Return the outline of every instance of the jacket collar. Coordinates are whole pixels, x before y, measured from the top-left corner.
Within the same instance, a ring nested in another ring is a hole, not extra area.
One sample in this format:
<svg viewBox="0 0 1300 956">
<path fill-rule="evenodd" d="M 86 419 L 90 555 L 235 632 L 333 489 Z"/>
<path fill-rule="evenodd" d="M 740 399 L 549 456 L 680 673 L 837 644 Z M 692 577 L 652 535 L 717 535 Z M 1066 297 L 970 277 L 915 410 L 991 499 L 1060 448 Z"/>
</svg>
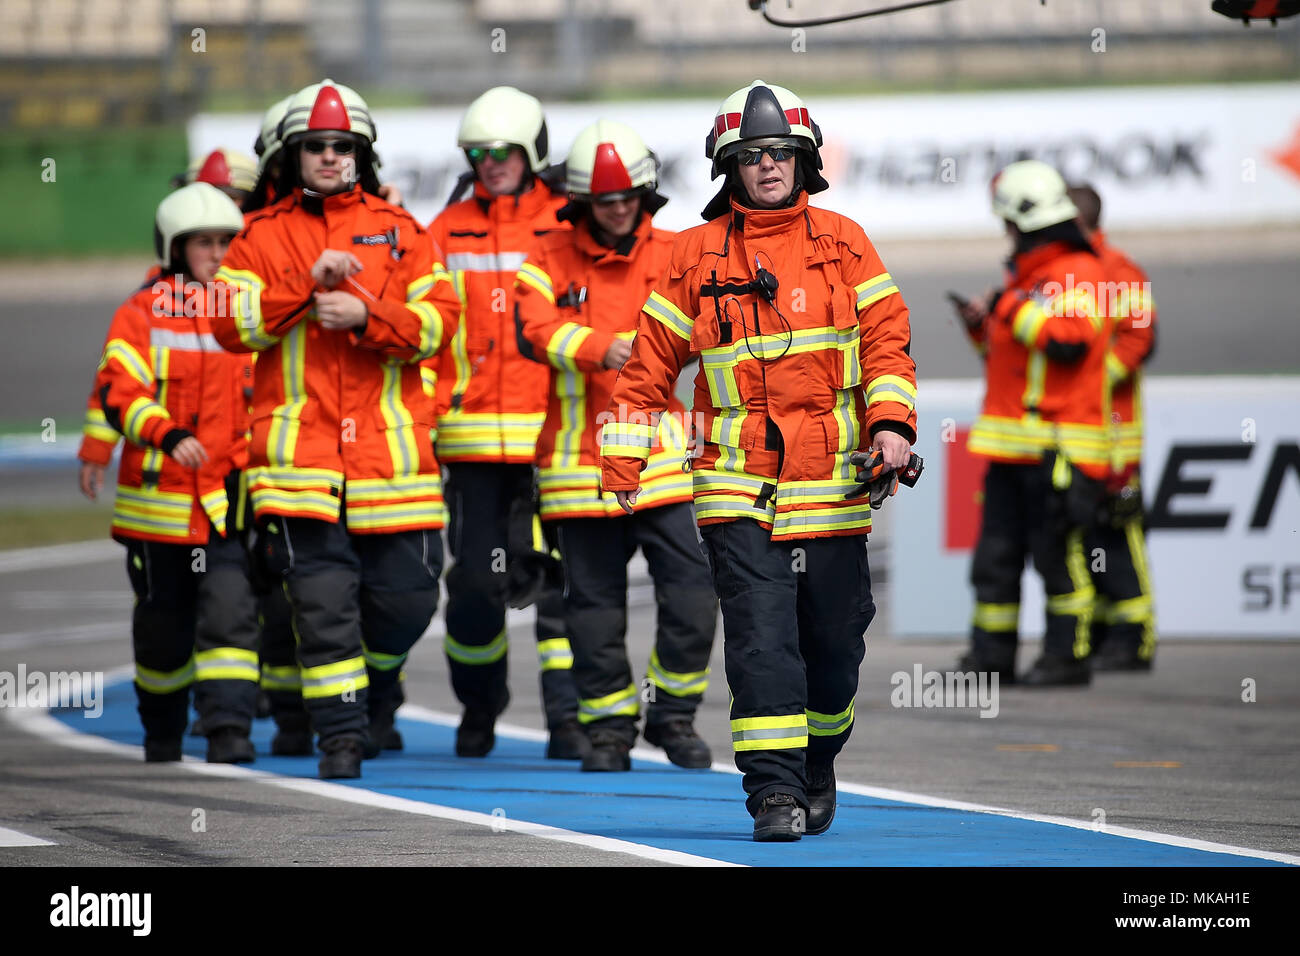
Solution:
<svg viewBox="0 0 1300 956">
<path fill-rule="evenodd" d="M 364 192 L 358 183 L 347 191 L 323 196 L 300 185 L 294 190 L 302 209 L 314 215 L 321 216 L 328 212 L 333 213 L 357 204 L 363 202 Z"/>
<path fill-rule="evenodd" d="M 1011 273 L 1018 278 L 1023 278 L 1052 260 L 1075 251 L 1076 247 L 1066 242 L 1057 241 L 1047 243 L 1022 253 L 1015 255 L 1011 261 Z"/>
<path fill-rule="evenodd" d="M 627 261 L 631 259 L 635 250 L 649 235 L 653 228 L 651 214 L 643 213 L 635 230 L 624 237 L 613 247 L 606 246 L 599 243 L 592 234 L 589 221 L 585 217 L 575 229 L 575 244 L 579 251 L 599 261 Z"/>
<path fill-rule="evenodd" d="M 493 195 L 477 179 L 474 184 L 473 196 L 481 212 L 494 218 L 510 220 L 520 219 L 529 221 L 539 214 L 552 198 L 552 192 L 541 179 L 534 175 L 531 188 L 521 193 L 505 195 Z"/>
<path fill-rule="evenodd" d="M 733 228 L 746 237 L 757 237 L 775 234 L 786 231 L 796 222 L 803 220 L 808 204 L 808 193 L 802 189 L 794 204 L 774 209 L 756 209 L 740 204 L 733 193 L 731 200 Z"/>
</svg>

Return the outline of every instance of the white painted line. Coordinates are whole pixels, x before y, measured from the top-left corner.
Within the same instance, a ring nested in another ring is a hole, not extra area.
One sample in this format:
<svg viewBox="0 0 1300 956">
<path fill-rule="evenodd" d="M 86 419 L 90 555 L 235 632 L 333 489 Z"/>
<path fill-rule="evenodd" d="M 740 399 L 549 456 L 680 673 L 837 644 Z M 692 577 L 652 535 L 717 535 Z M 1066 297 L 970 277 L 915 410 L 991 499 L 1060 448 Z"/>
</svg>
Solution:
<svg viewBox="0 0 1300 956">
<path fill-rule="evenodd" d="M 508 831 L 607 852 L 623 853 L 645 859 L 686 866 L 737 866 L 730 862 L 535 823 L 396 797 L 326 781 L 288 777 L 260 770 L 232 765 L 213 764 L 187 757 L 179 766 L 196 773 L 238 780 L 249 779 L 281 788 L 345 802 L 488 827 L 497 832 Z M 58 744 L 80 750 L 140 759 L 141 749 L 77 731 L 41 710 L 9 711 L 9 718 L 25 730 Z"/>
<path fill-rule="evenodd" d="M 0 827 L 0 847 L 55 846 L 54 842 L 31 836 L 16 830 Z"/>
<path fill-rule="evenodd" d="M 104 562 L 111 559 L 124 558 L 125 552 L 121 545 L 110 539 L 0 551 L 0 573 L 11 573 Z M 105 520 L 107 527 L 108 517 L 106 513 Z"/>
<path fill-rule="evenodd" d="M 1085 821 L 995 807 L 898 790 L 837 781 L 837 791 L 922 806 L 982 813 L 1079 829 L 1097 830 L 1093 820 Z M 1184 848 L 1262 859 L 1300 866 L 1300 855 L 1241 847 L 1139 829 L 1107 825 L 1098 831 L 1110 835 Z M 459 716 L 406 703 L 399 711 L 401 716 L 441 725 L 458 726 Z M 547 740 L 547 732 L 498 722 L 496 726 L 498 735 L 534 742 Z M 633 756 L 650 762 L 668 764 L 667 757 L 661 750 L 637 746 L 632 752 Z M 741 772 L 732 764 L 715 761 L 710 769 L 739 776 Z"/>
<path fill-rule="evenodd" d="M 12 650 L 30 647 L 50 647 L 69 644 L 88 643 L 118 637 L 128 640 L 132 631 L 130 621 L 125 619 L 120 621 L 94 622 L 86 624 L 27 631 L 12 632 L 0 634 L 0 650 Z"/>
</svg>

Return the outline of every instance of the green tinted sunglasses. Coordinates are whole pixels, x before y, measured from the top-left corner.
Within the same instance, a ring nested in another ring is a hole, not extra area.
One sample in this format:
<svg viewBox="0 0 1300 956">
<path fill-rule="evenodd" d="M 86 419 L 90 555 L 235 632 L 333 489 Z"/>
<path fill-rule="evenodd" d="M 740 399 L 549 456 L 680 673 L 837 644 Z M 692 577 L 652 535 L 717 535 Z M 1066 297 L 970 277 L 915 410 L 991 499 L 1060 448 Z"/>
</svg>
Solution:
<svg viewBox="0 0 1300 956">
<path fill-rule="evenodd" d="M 490 156 L 495 162 L 505 162 L 516 148 L 510 145 L 489 148 L 479 147 L 473 147 L 466 150 L 471 163 L 479 163 L 485 158 Z"/>
</svg>

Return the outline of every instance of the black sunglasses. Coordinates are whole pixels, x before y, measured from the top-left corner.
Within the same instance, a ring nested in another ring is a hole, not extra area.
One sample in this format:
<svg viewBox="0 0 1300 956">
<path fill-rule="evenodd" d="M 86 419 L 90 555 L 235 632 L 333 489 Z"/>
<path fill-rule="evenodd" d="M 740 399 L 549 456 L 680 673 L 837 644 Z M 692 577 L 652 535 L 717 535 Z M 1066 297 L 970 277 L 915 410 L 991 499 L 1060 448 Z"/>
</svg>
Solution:
<svg viewBox="0 0 1300 956">
<path fill-rule="evenodd" d="M 747 147 L 738 151 L 737 156 L 741 165 L 751 166 L 759 163 L 764 153 L 770 156 L 774 161 L 779 162 L 792 158 L 796 153 L 797 147 L 786 144 L 776 144 L 758 147 Z"/>
<path fill-rule="evenodd" d="M 488 148 L 482 147 L 472 147 L 466 150 L 471 163 L 477 163 L 489 156 L 496 162 L 505 162 L 516 148 L 508 145 Z"/>
<path fill-rule="evenodd" d="M 356 143 L 350 139 L 325 140 L 315 139 L 309 139 L 302 142 L 302 147 L 306 152 L 317 155 L 323 154 L 327 147 L 332 147 L 336 155 L 347 155 L 352 153 L 356 147 Z"/>
</svg>

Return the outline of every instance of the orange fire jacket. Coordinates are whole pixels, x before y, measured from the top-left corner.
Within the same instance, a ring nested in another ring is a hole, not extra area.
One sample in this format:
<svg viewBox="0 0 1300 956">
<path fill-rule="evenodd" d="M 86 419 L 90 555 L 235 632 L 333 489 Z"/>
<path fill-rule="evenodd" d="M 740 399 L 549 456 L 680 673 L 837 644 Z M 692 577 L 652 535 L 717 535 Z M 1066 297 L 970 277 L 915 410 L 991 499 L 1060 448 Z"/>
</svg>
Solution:
<svg viewBox="0 0 1300 956">
<path fill-rule="evenodd" d="M 247 464 L 248 401 L 244 390 L 252 385 L 251 357 L 230 354 L 221 348 L 212 334 L 208 316 L 186 300 L 185 284 L 173 275 L 147 281 L 114 313 L 94 383 L 107 433 L 85 436 L 79 454 L 80 459 L 107 465 L 120 434 L 126 439 L 119 470 L 112 528 L 113 536 L 181 544 L 207 543 L 210 525 L 226 535 L 230 508 L 224 483 L 228 473 Z M 185 468 L 167 455 L 187 435 L 196 437 L 209 457 L 198 469 Z"/>
<path fill-rule="evenodd" d="M 601 492 L 599 460 L 601 425 L 610 418 L 607 412 L 618 371 L 604 366 L 605 353 L 617 339 L 631 340 L 635 336 L 641 305 L 666 270 L 675 234 L 653 228 L 650 215 L 644 215 L 635 231 L 612 249 L 598 244 L 585 223 L 570 231 L 544 237 L 519 271 L 516 288 L 516 313 L 523 352 L 551 364 L 549 409 L 537 444 L 542 519 L 622 516 L 614 495 Z M 686 417 L 683 403 L 670 393 L 666 413 L 659 422 L 640 481 L 643 490 L 636 507 L 644 509 L 692 500 L 691 477 L 683 465 L 686 453 Z"/>
<path fill-rule="evenodd" d="M 430 224 L 431 235 L 444 253 L 463 306 L 461 323 L 446 352 L 425 366 L 436 371 L 437 449 L 440 460 L 515 463 L 532 463 L 547 404 L 549 369 L 521 355 L 516 342 L 513 305 L 515 277 L 538 237 L 569 227 L 554 218 L 565 199 L 552 193 L 542 180 L 535 180 L 531 189 L 519 195 L 493 196 L 476 182 L 473 197 L 449 206 Z"/>
<path fill-rule="evenodd" d="M 695 383 L 693 424 L 703 452 L 691 461 L 697 520 L 702 525 L 752 517 L 778 541 L 869 532 L 870 508 L 866 497 L 844 498 L 855 486 L 856 471 L 848 457 L 870 445 L 873 434 L 887 428 L 915 441 L 915 365 L 911 358 L 909 314 L 897 286 L 859 225 L 840 215 L 808 206 L 805 193 L 791 207 L 753 211 L 733 201 L 730 213 L 678 234 L 667 272 L 644 306 L 632 354 L 617 380 L 602 437 L 602 485 L 607 491 L 636 489 L 654 439 L 652 428 L 634 417 L 666 410 L 676 376 L 691 356 L 702 361 Z M 755 284 L 761 267 L 779 283 L 770 300 Z"/>
<path fill-rule="evenodd" d="M 1104 367 L 1110 320 L 1098 302 L 1098 291 L 1105 289 L 1106 273 L 1099 259 L 1090 252 L 1079 251 L 1062 242 L 1051 242 L 1015 256 L 1008 287 L 998 296 L 985 323 L 970 334 L 986 362 L 986 388 L 982 411 L 972 428 L 968 446 L 973 453 L 997 460 L 1026 463 L 1040 460 L 1046 450 L 1056 449 L 1092 478 L 1106 479 L 1110 462 L 1109 387 Z"/>
<path fill-rule="evenodd" d="M 256 515 L 286 515 L 337 522 L 343 508 L 350 533 L 381 533 L 443 526 L 441 480 L 429 440 L 434 410 L 422 386 L 419 362 L 436 354 L 455 331 L 460 303 L 432 238 L 408 213 L 356 188 L 324 198 L 298 190 L 255 216 L 231 244 L 217 278 L 228 287 L 230 308 L 211 322 L 220 344 L 235 352 L 262 352 L 255 371 L 249 486 Z M 317 287 L 309 271 L 324 249 L 349 250 L 361 260 L 364 269 L 336 288 L 361 298 L 369 309 L 365 326 L 342 332 L 320 327 L 312 304 Z"/>
<path fill-rule="evenodd" d="M 1112 483 L 1123 484 L 1140 466 L 1143 440 L 1143 418 L 1141 396 L 1142 368 L 1154 352 L 1156 341 L 1156 308 L 1147 274 L 1122 251 L 1109 244 L 1104 233 L 1097 229 L 1091 237 L 1109 279 L 1108 296 L 1113 303 L 1113 334 L 1106 357 L 1106 369 L 1111 385 L 1112 459 Z"/>
</svg>

